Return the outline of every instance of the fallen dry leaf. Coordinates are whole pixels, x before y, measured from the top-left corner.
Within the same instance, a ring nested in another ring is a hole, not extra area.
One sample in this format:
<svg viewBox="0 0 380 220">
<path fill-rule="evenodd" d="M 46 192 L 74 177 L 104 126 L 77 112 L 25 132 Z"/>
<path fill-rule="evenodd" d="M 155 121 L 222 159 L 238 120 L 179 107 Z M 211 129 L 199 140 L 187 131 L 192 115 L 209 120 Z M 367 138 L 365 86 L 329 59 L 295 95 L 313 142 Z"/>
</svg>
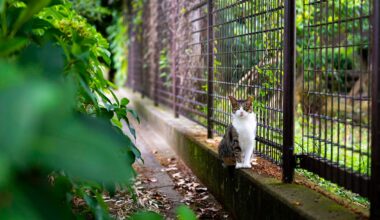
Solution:
<svg viewBox="0 0 380 220">
<path fill-rule="evenodd" d="M 176 173 L 171 176 L 174 178 L 180 178 L 181 177 L 181 173 L 179 172 Z"/>
<path fill-rule="evenodd" d="M 157 180 L 156 178 L 150 178 L 149 181 L 154 183 L 158 181 Z"/>
<path fill-rule="evenodd" d="M 177 170 L 179 169 L 176 167 L 168 167 L 170 168 L 165 168 L 161 169 L 161 172 L 165 172 Z"/>
<path fill-rule="evenodd" d="M 297 206 L 303 205 L 298 201 L 294 201 L 293 204 Z"/>
</svg>

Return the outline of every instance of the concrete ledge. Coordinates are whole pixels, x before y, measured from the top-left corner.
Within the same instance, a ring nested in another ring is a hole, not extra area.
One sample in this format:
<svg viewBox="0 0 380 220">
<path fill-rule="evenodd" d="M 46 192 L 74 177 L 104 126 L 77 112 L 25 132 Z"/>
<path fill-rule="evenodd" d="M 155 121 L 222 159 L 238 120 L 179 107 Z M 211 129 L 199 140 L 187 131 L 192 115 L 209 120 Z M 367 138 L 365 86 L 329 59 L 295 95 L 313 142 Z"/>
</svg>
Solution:
<svg viewBox="0 0 380 220">
<path fill-rule="evenodd" d="M 163 106 L 155 107 L 152 101 L 146 98 L 142 99 L 140 94 L 132 93 L 128 90 L 122 91 L 122 95 L 128 97 L 135 108 L 141 117 L 165 137 L 172 147 L 197 176 L 208 188 L 219 201 L 233 214 L 236 219 L 323 219 L 346 220 L 360 218 L 351 211 L 328 198 L 304 186 L 293 184 L 283 184 L 279 180 L 266 176 L 258 174 L 251 170 L 244 170 L 224 169 L 221 165 L 221 161 L 218 157 L 214 144 L 206 138 L 206 129 L 183 117 L 175 119 L 171 110 Z"/>
</svg>

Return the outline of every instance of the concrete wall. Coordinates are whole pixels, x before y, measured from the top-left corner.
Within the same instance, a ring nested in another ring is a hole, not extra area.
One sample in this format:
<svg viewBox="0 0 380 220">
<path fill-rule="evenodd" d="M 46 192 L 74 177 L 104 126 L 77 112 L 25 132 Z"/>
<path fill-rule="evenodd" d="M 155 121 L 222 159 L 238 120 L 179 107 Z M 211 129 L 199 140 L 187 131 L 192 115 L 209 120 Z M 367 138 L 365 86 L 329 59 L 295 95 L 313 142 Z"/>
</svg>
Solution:
<svg viewBox="0 0 380 220">
<path fill-rule="evenodd" d="M 284 184 L 280 181 L 271 177 L 261 175 L 251 170 L 244 170 L 226 169 L 221 166 L 221 161 L 217 155 L 216 144 L 206 138 L 206 129 L 189 120 L 182 117 L 175 119 L 171 110 L 164 107 L 155 107 L 150 99 L 141 99 L 137 93 L 133 94 L 125 90 L 124 95 L 129 98 L 139 114 L 144 119 L 145 123 L 149 123 L 164 136 L 182 159 L 208 188 L 217 199 L 233 214 L 236 219 L 313 219 L 346 220 L 359 218 L 354 213 L 324 196 L 304 186 L 293 184 Z"/>
</svg>

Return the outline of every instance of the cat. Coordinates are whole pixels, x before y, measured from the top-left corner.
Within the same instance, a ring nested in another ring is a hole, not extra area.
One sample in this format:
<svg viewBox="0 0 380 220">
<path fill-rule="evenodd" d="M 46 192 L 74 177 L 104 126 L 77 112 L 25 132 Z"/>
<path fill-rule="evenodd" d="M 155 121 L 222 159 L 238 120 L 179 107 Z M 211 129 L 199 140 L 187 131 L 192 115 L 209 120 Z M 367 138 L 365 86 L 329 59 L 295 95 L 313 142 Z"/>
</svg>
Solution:
<svg viewBox="0 0 380 220">
<path fill-rule="evenodd" d="M 241 162 L 241 148 L 239 143 L 238 136 L 236 129 L 231 125 L 227 128 L 225 135 L 219 145 L 218 150 L 218 151 L 220 158 L 224 160 L 223 167 L 224 167 L 237 164 L 235 163 L 237 162 Z M 229 158 L 226 161 L 225 158 Z"/>
<path fill-rule="evenodd" d="M 230 95 L 229 97 L 232 107 L 232 123 L 227 129 L 226 133 L 223 138 L 219 146 L 219 154 L 222 158 L 225 157 L 234 156 L 236 160 L 235 169 L 245 168 L 251 168 L 251 163 L 250 163 L 253 152 L 255 148 L 255 142 L 257 127 L 257 122 L 256 115 L 252 109 L 252 96 L 245 100 L 238 100 Z"/>
</svg>

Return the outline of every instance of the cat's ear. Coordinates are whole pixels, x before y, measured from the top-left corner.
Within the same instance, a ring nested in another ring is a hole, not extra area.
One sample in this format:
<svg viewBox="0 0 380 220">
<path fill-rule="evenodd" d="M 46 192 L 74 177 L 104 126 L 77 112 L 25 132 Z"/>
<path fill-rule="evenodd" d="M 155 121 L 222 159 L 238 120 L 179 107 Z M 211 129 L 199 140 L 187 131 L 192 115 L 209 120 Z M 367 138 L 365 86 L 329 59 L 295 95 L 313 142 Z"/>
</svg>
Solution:
<svg viewBox="0 0 380 220">
<path fill-rule="evenodd" d="M 237 104 L 237 100 L 232 96 L 228 96 L 228 97 L 232 104 Z"/>
<path fill-rule="evenodd" d="M 251 103 L 253 102 L 254 98 L 253 96 L 249 96 L 247 99 L 248 102 Z"/>
<path fill-rule="evenodd" d="M 253 96 L 249 96 L 247 99 L 246 104 L 249 109 L 253 108 L 252 107 L 253 101 Z"/>
<path fill-rule="evenodd" d="M 234 108 L 238 106 L 238 103 L 236 99 L 232 96 L 228 96 L 228 97 L 230 100 L 232 107 Z"/>
</svg>

